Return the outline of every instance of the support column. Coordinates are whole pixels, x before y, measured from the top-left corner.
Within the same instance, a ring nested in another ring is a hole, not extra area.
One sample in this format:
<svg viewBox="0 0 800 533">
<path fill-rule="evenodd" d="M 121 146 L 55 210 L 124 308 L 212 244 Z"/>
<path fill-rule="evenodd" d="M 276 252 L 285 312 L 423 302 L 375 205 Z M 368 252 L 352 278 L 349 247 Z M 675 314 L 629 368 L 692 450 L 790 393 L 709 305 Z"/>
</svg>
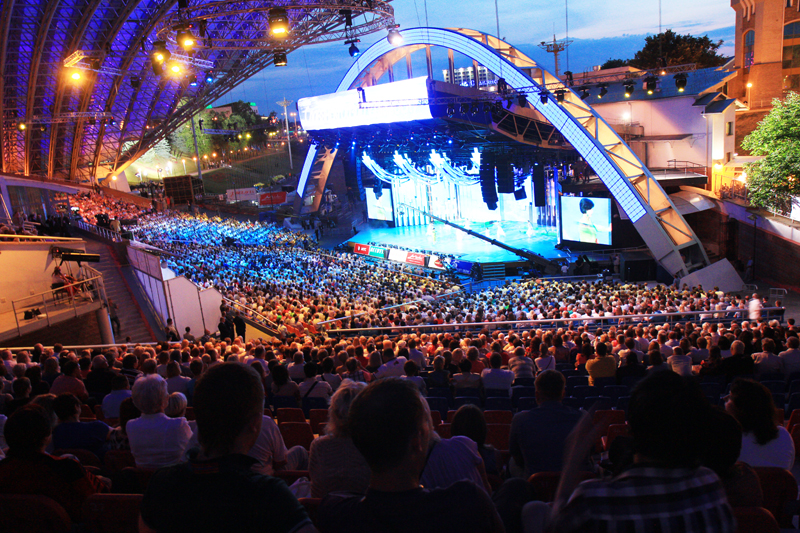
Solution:
<svg viewBox="0 0 800 533">
<path fill-rule="evenodd" d="M 95 312 L 95 313 L 99 328 L 102 344 L 114 344 L 115 341 L 109 315 L 106 307 L 102 307 Z"/>
</svg>

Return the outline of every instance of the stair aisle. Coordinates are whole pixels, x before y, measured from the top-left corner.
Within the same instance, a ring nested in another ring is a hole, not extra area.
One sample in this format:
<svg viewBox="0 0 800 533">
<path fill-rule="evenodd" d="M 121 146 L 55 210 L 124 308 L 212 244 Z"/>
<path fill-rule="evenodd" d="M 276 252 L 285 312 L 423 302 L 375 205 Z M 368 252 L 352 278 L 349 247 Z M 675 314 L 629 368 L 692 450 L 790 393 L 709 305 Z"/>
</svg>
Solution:
<svg viewBox="0 0 800 533">
<path fill-rule="evenodd" d="M 136 300 L 132 291 L 139 288 L 132 289 L 124 277 L 123 272 L 109 246 L 103 243 L 86 238 L 86 252 L 100 255 L 101 261 L 91 266 L 102 273 L 107 297 L 113 301 L 118 307 L 117 312 L 120 322 L 120 333 L 114 337 L 117 343 L 124 342 L 126 337 L 130 337 L 132 342 L 153 342 L 157 340 L 154 334 L 153 329 L 149 324 L 140 305 Z"/>
</svg>

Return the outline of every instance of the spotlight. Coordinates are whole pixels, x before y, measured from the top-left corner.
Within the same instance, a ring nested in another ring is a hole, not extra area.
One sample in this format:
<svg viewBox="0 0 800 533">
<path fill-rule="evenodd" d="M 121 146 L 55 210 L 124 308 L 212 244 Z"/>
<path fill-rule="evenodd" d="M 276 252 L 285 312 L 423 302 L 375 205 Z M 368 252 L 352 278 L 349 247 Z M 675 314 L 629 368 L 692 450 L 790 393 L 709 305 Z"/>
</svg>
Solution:
<svg viewBox="0 0 800 533">
<path fill-rule="evenodd" d="M 468 103 L 462 103 L 460 106 L 459 110 L 461 114 L 465 115 L 470 112 L 469 111 L 470 107 Z"/>
<path fill-rule="evenodd" d="M 131 88 L 135 89 L 139 89 L 141 85 L 141 78 L 137 76 L 135 76 L 130 79 Z"/>
<path fill-rule="evenodd" d="M 27 125 L 24 123 L 19 123 L 18 125 L 18 129 L 21 131 L 25 131 L 27 129 Z"/>
<path fill-rule="evenodd" d="M 548 102 L 548 98 L 549 94 L 546 90 L 542 90 L 539 95 L 541 104 L 546 105 Z"/>
<path fill-rule="evenodd" d="M 193 80 L 188 84 L 192 87 L 196 87 L 198 86 L 198 82 L 195 80 Z"/>
<path fill-rule="evenodd" d="M 494 113 L 499 114 L 501 114 L 503 111 L 502 101 L 499 100 L 494 103 Z"/>
<path fill-rule="evenodd" d="M 268 22 L 271 34 L 276 37 L 281 38 L 285 38 L 288 34 L 290 30 L 289 25 L 289 19 L 286 10 L 282 8 L 274 8 L 269 11 L 268 18 Z"/>
<path fill-rule="evenodd" d="M 633 94 L 635 87 L 635 85 L 633 81 L 627 81 L 623 84 L 624 90 L 624 95 L 627 99 L 628 98 Z"/>
<path fill-rule="evenodd" d="M 399 31 L 397 30 L 397 26 L 388 28 L 388 33 L 387 38 L 388 42 L 394 46 L 399 46 L 403 44 L 403 38 Z"/>
<path fill-rule="evenodd" d="M 172 62 L 171 64 L 170 62 L 169 68 L 170 72 L 174 74 L 180 74 L 182 70 L 182 68 L 180 64 L 176 62 Z"/>
<path fill-rule="evenodd" d="M 590 93 L 588 87 L 584 86 L 583 86 L 578 89 L 581 92 L 580 97 L 581 100 L 584 100 L 589 97 Z"/>
<path fill-rule="evenodd" d="M 210 83 L 214 81 L 214 76 L 212 71 L 208 71 L 205 75 L 205 81 L 206 83 Z"/>
<path fill-rule="evenodd" d="M 563 89 L 559 89 L 555 91 L 556 98 L 558 103 L 563 103 L 565 96 L 566 91 Z"/>
<path fill-rule="evenodd" d="M 177 33 L 177 42 L 185 51 L 190 51 L 197 41 L 195 37 L 189 32 L 185 30 L 179 30 Z"/>
<path fill-rule="evenodd" d="M 360 54 L 360 50 L 358 48 L 355 43 L 360 42 L 360 40 L 356 39 L 353 40 L 345 41 L 345 45 L 349 44 L 350 45 L 348 51 L 349 51 L 349 55 L 353 58 L 357 58 Z"/>
<path fill-rule="evenodd" d="M 153 49 L 151 53 L 151 58 L 153 62 L 161 64 L 168 60 L 171 56 L 171 52 L 166 48 L 166 41 L 155 41 L 153 44 Z"/>
<path fill-rule="evenodd" d="M 77 81 L 81 79 L 82 76 L 80 72 L 81 71 L 75 70 L 70 74 L 70 78 L 75 81 Z"/>
<path fill-rule="evenodd" d="M 648 95 L 652 95 L 657 87 L 657 78 L 653 76 L 647 76 L 644 81 L 646 91 Z"/>
<path fill-rule="evenodd" d="M 492 109 L 492 104 L 491 104 L 488 102 L 484 102 L 483 106 L 483 113 L 490 113 Z"/>
<path fill-rule="evenodd" d="M 678 90 L 678 92 L 684 92 L 687 82 L 687 75 L 684 73 L 677 73 L 674 77 L 676 87 Z"/>
<path fill-rule="evenodd" d="M 521 94 L 517 96 L 517 105 L 520 107 L 527 107 L 528 102 L 526 96 L 522 94 Z"/>
<path fill-rule="evenodd" d="M 607 84 L 601 84 L 599 85 L 600 89 L 597 98 L 600 99 L 608 93 L 607 86 Z"/>
<path fill-rule="evenodd" d="M 46 130 L 46 126 L 43 124 L 41 124 L 39 129 L 40 129 L 41 132 L 45 132 Z"/>
<path fill-rule="evenodd" d="M 276 67 L 285 66 L 288 64 L 286 51 L 282 49 L 275 49 L 273 53 L 273 62 Z"/>
<path fill-rule="evenodd" d="M 480 110 L 479 105 L 476 103 L 472 103 L 470 107 L 470 113 L 473 115 L 477 115 Z"/>
<path fill-rule="evenodd" d="M 454 116 L 455 112 L 455 107 L 453 103 L 447 105 L 447 108 L 446 113 L 448 118 L 452 118 Z"/>
</svg>

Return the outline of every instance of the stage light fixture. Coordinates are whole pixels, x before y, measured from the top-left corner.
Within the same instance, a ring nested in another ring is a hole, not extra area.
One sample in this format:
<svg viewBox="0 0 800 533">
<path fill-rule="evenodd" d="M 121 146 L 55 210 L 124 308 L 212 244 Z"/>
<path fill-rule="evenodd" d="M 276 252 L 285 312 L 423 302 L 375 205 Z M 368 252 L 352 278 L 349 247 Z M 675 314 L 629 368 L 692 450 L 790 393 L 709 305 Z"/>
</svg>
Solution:
<svg viewBox="0 0 800 533">
<path fill-rule="evenodd" d="M 476 103 L 472 103 L 470 107 L 470 111 L 471 115 L 477 115 L 480 110 L 479 105 Z"/>
<path fill-rule="evenodd" d="M 488 102 L 484 102 L 482 108 L 484 113 L 490 113 L 492 109 L 492 105 Z"/>
<path fill-rule="evenodd" d="M 461 103 L 460 106 L 459 110 L 462 115 L 465 115 L 469 113 L 469 111 L 470 107 L 468 103 Z"/>
<path fill-rule="evenodd" d="M 657 78 L 653 76 L 647 76 L 644 81 L 646 91 L 648 95 L 652 95 L 657 87 Z"/>
<path fill-rule="evenodd" d="M 18 129 L 21 131 L 25 131 L 27 129 L 27 125 L 24 123 L 19 123 L 18 125 Z"/>
<path fill-rule="evenodd" d="M 269 10 L 268 21 L 270 32 L 274 37 L 285 38 L 290 31 L 288 15 L 286 10 L 282 8 L 274 8 Z"/>
<path fill-rule="evenodd" d="M 286 66 L 288 63 L 286 51 L 282 49 L 276 49 L 273 53 L 273 62 L 276 67 Z"/>
<path fill-rule="evenodd" d="M 188 84 L 192 87 L 196 87 L 198 86 L 198 82 L 195 80 L 193 80 Z"/>
<path fill-rule="evenodd" d="M 357 39 L 351 40 L 345 41 L 344 45 L 350 45 L 348 50 L 349 54 L 352 58 L 356 58 L 360 55 L 360 51 L 358 47 L 354 44 L 361 41 Z"/>
<path fill-rule="evenodd" d="M 679 92 L 684 92 L 685 88 L 687 84 L 687 75 L 684 73 L 677 73 L 674 77 L 676 87 Z"/>
<path fill-rule="evenodd" d="M 521 94 L 517 96 L 517 105 L 520 107 L 527 107 L 528 102 L 526 96 L 523 94 Z"/>
<path fill-rule="evenodd" d="M 166 41 L 155 41 L 153 44 L 153 48 L 151 54 L 151 58 L 153 62 L 161 64 L 168 60 L 171 56 L 171 52 L 166 48 Z"/>
<path fill-rule="evenodd" d="M 629 98 L 633 93 L 635 88 L 635 85 L 633 81 L 627 81 L 623 84 L 624 90 L 624 94 L 625 98 Z"/>
<path fill-rule="evenodd" d="M 566 91 L 563 89 L 557 89 L 555 92 L 556 98 L 558 103 L 563 103 L 563 102 L 565 98 Z"/>
<path fill-rule="evenodd" d="M 208 83 L 212 83 L 214 80 L 214 76 L 212 71 L 208 71 L 205 75 L 205 82 Z"/>
<path fill-rule="evenodd" d="M 135 89 L 139 89 L 141 85 L 141 78 L 137 76 L 135 76 L 130 79 L 131 88 Z"/>
<path fill-rule="evenodd" d="M 446 114 L 448 118 L 452 118 L 454 116 L 455 112 L 455 108 L 454 104 L 450 103 L 452 104 L 448 104 L 446 110 Z"/>
<path fill-rule="evenodd" d="M 599 84 L 600 90 L 597 97 L 599 99 L 600 99 L 608 93 L 607 84 Z"/>
<path fill-rule="evenodd" d="M 179 74 L 182 72 L 182 68 L 180 64 L 176 62 L 173 62 L 169 64 L 169 71 L 174 74 Z"/>
<path fill-rule="evenodd" d="M 583 86 L 578 89 L 581 93 L 580 95 L 580 99 L 583 100 L 587 99 L 590 95 L 588 87 L 584 86 Z"/>
<path fill-rule="evenodd" d="M 396 25 L 392 27 L 388 28 L 388 33 L 387 38 L 388 42 L 394 46 L 399 46 L 403 44 L 403 38 L 400 32 L 398 30 Z"/>
<path fill-rule="evenodd" d="M 82 77 L 82 76 L 79 70 L 75 70 L 71 72 L 70 77 L 73 81 L 79 81 Z"/>
<path fill-rule="evenodd" d="M 197 39 L 188 31 L 184 30 L 177 31 L 177 42 L 184 50 L 189 51 L 196 45 Z"/>
<path fill-rule="evenodd" d="M 549 94 L 547 90 L 542 90 L 539 94 L 541 104 L 546 105 L 548 102 L 548 98 Z"/>
<path fill-rule="evenodd" d="M 502 101 L 497 100 L 494 104 L 494 111 L 497 115 L 502 114 L 503 110 Z"/>
</svg>

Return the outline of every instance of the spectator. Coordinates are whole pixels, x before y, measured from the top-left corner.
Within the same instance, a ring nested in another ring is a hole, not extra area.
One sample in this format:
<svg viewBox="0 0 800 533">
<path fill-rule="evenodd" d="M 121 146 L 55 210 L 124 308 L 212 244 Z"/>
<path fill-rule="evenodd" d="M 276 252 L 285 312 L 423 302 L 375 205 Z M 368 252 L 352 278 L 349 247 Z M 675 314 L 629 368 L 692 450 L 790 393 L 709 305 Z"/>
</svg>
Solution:
<svg viewBox="0 0 800 533">
<path fill-rule="evenodd" d="M 423 396 L 427 395 L 427 391 L 426 384 L 423 378 L 419 376 L 419 369 L 414 361 L 408 359 L 404 366 L 405 376 L 402 377 L 414 383 L 420 391 Z"/>
<path fill-rule="evenodd" d="M 74 395 L 83 402 L 87 401 L 89 396 L 85 386 L 80 376 L 80 369 L 77 363 L 71 360 L 64 363 L 62 370 L 62 375 L 55 379 L 49 392 L 57 396 L 63 393 L 70 393 Z"/>
<path fill-rule="evenodd" d="M 130 451 L 130 444 L 127 433 L 127 423 L 131 420 L 135 419 L 141 416 L 141 412 L 134 404 L 132 398 L 127 398 L 121 402 L 119 409 L 119 426 L 113 429 L 108 440 L 108 448 L 112 450 L 126 450 Z"/>
<path fill-rule="evenodd" d="M 191 380 L 191 378 L 181 375 L 181 368 L 178 362 L 174 361 L 170 361 L 167 365 L 167 376 L 166 381 L 167 385 L 167 389 L 170 394 L 177 392 L 181 393 L 185 395 L 188 390 L 188 385 Z"/>
<path fill-rule="evenodd" d="M 509 448 L 514 464 L 514 472 L 526 478 L 537 472 L 561 470 L 563 462 L 563 450 L 567 437 L 580 419 L 580 412 L 561 404 L 564 393 L 566 381 L 563 375 L 556 371 L 543 371 L 535 380 L 537 408 L 515 414 L 511 424 Z"/>
<path fill-rule="evenodd" d="M 607 377 L 615 377 L 617 365 L 613 356 L 609 355 L 607 345 L 603 342 L 598 342 L 595 348 L 595 357 L 586 362 L 586 371 L 588 372 L 590 385 L 594 385 L 595 379 Z"/>
<path fill-rule="evenodd" d="M 775 349 L 775 342 L 770 337 L 762 340 L 762 352 L 753 354 L 753 358 L 755 365 L 756 375 L 775 373 L 784 373 L 784 359 L 774 353 Z"/>
<path fill-rule="evenodd" d="M 787 340 L 787 350 L 780 353 L 779 356 L 783 362 L 784 372 L 789 376 L 796 372 L 800 372 L 800 345 L 800 339 L 796 336 L 790 336 Z"/>
<path fill-rule="evenodd" d="M 725 374 L 728 381 L 732 381 L 735 377 L 742 376 L 752 376 L 755 372 L 755 364 L 753 359 L 745 354 L 745 346 L 742 341 L 736 340 L 730 345 L 731 357 L 725 358 L 723 354 L 723 359 L 720 365 L 720 371 Z M 724 337 L 719 340 L 721 345 Z"/>
<path fill-rule="evenodd" d="M 234 363 L 224 363 L 209 369 L 198 382 L 195 392 L 195 412 L 201 452 L 190 454 L 189 463 L 161 469 L 152 477 L 142 501 L 139 532 L 165 531 L 193 533 L 199 531 L 233 531 L 240 533 L 263 531 L 265 527 L 277 532 L 312 533 L 316 531 L 303 508 L 280 479 L 263 475 L 250 469 L 257 461 L 245 455 L 257 441 L 263 417 L 264 393 L 259 377 L 252 368 Z M 191 513 L 177 513 L 174 509 L 193 509 Z"/>
<path fill-rule="evenodd" d="M 763 385 L 746 379 L 738 378 L 733 382 L 729 396 L 726 398 L 725 409 L 739 421 L 743 429 L 742 450 L 738 460 L 755 467 L 768 466 L 784 468 L 790 471 L 794 463 L 795 450 L 792 438 L 786 429 L 775 422 L 775 408 L 770 391 Z"/>
<path fill-rule="evenodd" d="M 131 397 L 131 393 L 128 381 L 125 375 L 116 375 L 112 381 L 112 391 L 103 399 L 102 406 L 103 414 L 105 418 L 119 418 L 119 408 L 121 403 L 126 399 Z"/>
<path fill-rule="evenodd" d="M 458 365 L 461 373 L 453 376 L 452 381 L 457 391 L 460 389 L 480 389 L 481 385 L 481 379 L 480 375 L 471 373 L 472 363 L 467 359 L 461 361 Z"/>
<path fill-rule="evenodd" d="M 692 359 L 689 355 L 685 355 L 680 347 L 673 347 L 673 354 L 667 358 L 667 363 L 672 371 L 683 376 L 692 376 Z"/>
<path fill-rule="evenodd" d="M 32 389 L 31 384 L 29 379 L 25 377 L 15 379 L 12 385 L 13 391 L 13 400 L 7 401 L 5 408 L 6 415 L 9 416 L 15 412 L 18 409 L 26 405 L 31 401 L 30 394 Z"/>
<path fill-rule="evenodd" d="M 365 383 L 345 380 L 332 398 L 329 410 L 329 418 L 324 435 L 312 442 L 309 457 L 309 471 L 311 479 L 311 495 L 315 498 L 323 498 L 333 492 L 345 492 L 357 494 L 365 494 L 370 480 L 370 469 L 364 458 L 354 445 L 350 435 L 347 423 L 350 406 L 354 398 L 366 387 Z"/>
<path fill-rule="evenodd" d="M 387 379 L 378 381 L 367 386 L 352 403 L 350 413 L 350 428 L 353 441 L 368 463 L 372 472 L 370 483 L 365 496 L 329 495 L 319 508 L 317 518 L 320 529 L 326 533 L 346 532 L 351 533 L 385 531 L 445 531 L 495 533 L 504 531 L 503 525 L 491 501 L 484 491 L 470 482 L 460 481 L 442 489 L 420 488 L 419 472 L 423 471 L 429 452 L 429 441 L 433 433 L 432 425 L 426 403 L 414 385 L 404 380 Z M 443 512 L 443 510 L 457 508 L 460 512 Z"/>
<path fill-rule="evenodd" d="M 647 369 L 640 361 L 638 350 L 631 350 L 627 350 L 625 357 L 624 365 L 619 367 L 616 372 L 618 383 L 622 383 L 623 378 L 630 377 L 643 378 L 647 373 Z"/>
<path fill-rule="evenodd" d="M 312 397 L 319 398 L 323 398 L 329 404 L 333 391 L 331 387 L 327 382 L 317 380 L 317 367 L 316 363 L 310 362 L 304 365 L 305 380 L 299 386 L 299 393 L 302 398 Z"/>
<path fill-rule="evenodd" d="M 80 522 L 82 506 L 87 498 L 94 493 L 107 492 L 111 483 L 88 472 L 75 459 L 54 457 L 44 452 L 51 437 L 51 423 L 43 408 L 37 405 L 32 405 L 19 410 L 9 417 L 4 426 L 4 435 L 9 448 L 7 458 L 0 462 L 0 494 L 30 494 L 47 496 L 63 507 L 74 522 Z"/>
<path fill-rule="evenodd" d="M 97 420 L 84 422 L 80 422 L 81 408 L 81 402 L 73 395 L 69 393 L 63 393 L 55 398 L 53 402 L 53 408 L 59 422 L 52 432 L 53 442 L 55 449 L 82 449 L 94 453 L 98 458 L 102 459 L 106 450 L 106 445 L 111 429 L 106 423 Z"/>
<path fill-rule="evenodd" d="M 486 445 L 487 425 L 483 413 L 480 408 L 474 405 L 467 404 L 460 407 L 454 416 L 451 425 L 451 436 L 463 436 L 469 438 L 477 445 L 479 454 L 483 460 L 486 474 L 500 476 L 499 461 L 500 452 L 490 445 Z"/>
<path fill-rule="evenodd" d="M 140 378 L 135 382 L 132 392 L 133 403 L 142 413 L 141 417 L 129 422 L 126 429 L 137 467 L 153 469 L 175 464 L 183 461 L 183 455 L 192 433 L 185 418 L 168 418 L 164 412 L 169 400 L 166 381 L 156 374 Z"/>
<path fill-rule="evenodd" d="M 514 381 L 515 377 L 514 373 L 508 370 L 501 369 L 502 362 L 502 358 L 501 354 L 495 352 L 489 358 L 490 368 L 483 370 L 481 374 L 482 383 L 485 389 L 506 390 L 511 397 L 511 387 Z"/>
<path fill-rule="evenodd" d="M 187 406 L 187 400 L 185 395 L 180 392 L 170 393 L 167 405 L 164 411 L 165 415 L 170 418 L 185 418 Z"/>
<path fill-rule="evenodd" d="M 445 358 L 442 356 L 436 356 L 433 361 L 433 370 L 428 377 L 431 387 L 448 387 L 450 383 L 450 373 L 444 369 L 445 363 Z"/>
</svg>

